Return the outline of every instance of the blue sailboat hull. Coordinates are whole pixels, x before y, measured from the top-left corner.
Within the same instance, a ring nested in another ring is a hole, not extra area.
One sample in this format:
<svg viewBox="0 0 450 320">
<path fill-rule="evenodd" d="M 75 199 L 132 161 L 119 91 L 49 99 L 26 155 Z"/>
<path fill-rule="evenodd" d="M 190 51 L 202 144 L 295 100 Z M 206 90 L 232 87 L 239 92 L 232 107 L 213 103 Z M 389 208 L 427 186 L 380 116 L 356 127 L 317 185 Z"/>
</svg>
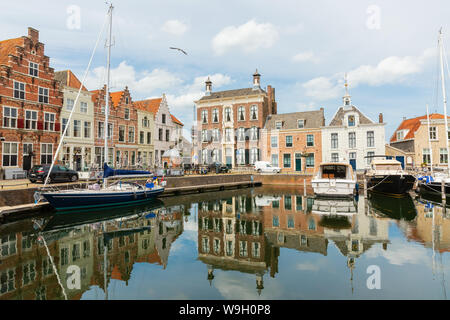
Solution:
<svg viewBox="0 0 450 320">
<path fill-rule="evenodd" d="M 100 192 L 60 193 L 54 192 L 42 193 L 42 195 L 50 204 L 55 210 L 69 210 L 85 208 L 90 208 L 114 206 L 129 204 L 140 203 L 153 200 L 164 191 L 164 187 L 156 190 L 141 190 L 134 192 L 113 192 L 115 193 L 107 192 L 104 193 Z"/>
</svg>

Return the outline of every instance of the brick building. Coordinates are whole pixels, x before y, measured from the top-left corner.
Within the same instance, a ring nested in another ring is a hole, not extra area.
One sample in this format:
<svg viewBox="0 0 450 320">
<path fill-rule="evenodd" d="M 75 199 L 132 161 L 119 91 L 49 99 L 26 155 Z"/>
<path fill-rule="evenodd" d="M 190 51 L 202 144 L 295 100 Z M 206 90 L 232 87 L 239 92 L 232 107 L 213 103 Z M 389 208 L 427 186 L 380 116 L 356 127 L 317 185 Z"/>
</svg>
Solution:
<svg viewBox="0 0 450 320">
<path fill-rule="evenodd" d="M 28 35 L 18 38 L 0 41 L 0 113 L 2 120 L 0 131 L 0 152 L 2 156 L 1 165 L 2 169 L 21 169 L 27 170 L 35 164 L 42 164 L 51 163 L 58 144 L 60 133 L 60 121 L 59 116 L 63 101 L 63 96 L 59 86 L 59 82 L 55 80 L 54 69 L 50 67 L 50 58 L 44 53 L 45 45 L 39 41 L 39 31 L 28 27 Z"/>
<path fill-rule="evenodd" d="M 212 83 L 209 78 L 206 82 L 206 91 L 204 96 L 195 102 L 197 110 L 197 124 L 195 130 L 199 131 L 195 142 L 196 152 L 201 164 L 206 164 L 214 161 L 226 164 L 232 167 L 249 165 L 261 159 L 261 144 L 260 133 L 268 115 L 277 114 L 277 104 L 275 100 L 275 89 L 269 85 L 265 91 L 260 86 L 260 75 L 257 70 L 253 75 L 253 87 L 240 89 L 212 92 Z"/>
<path fill-rule="evenodd" d="M 109 102 L 108 133 L 108 165 L 112 165 L 116 168 L 123 168 L 135 166 L 137 162 L 137 152 L 138 148 L 137 141 L 138 114 L 133 105 L 131 97 L 127 87 L 123 91 L 111 92 Z M 100 90 L 95 90 L 92 97 L 94 104 L 94 136 L 95 152 L 94 156 L 96 165 L 101 167 L 104 160 L 104 136 L 105 130 L 104 126 L 105 116 L 105 105 L 106 85 Z"/>
<path fill-rule="evenodd" d="M 321 128 L 325 123 L 324 112 L 323 108 L 317 111 L 300 112 L 274 115 L 269 115 L 264 128 L 262 131 L 261 140 L 262 160 L 271 162 L 273 166 L 282 168 L 282 172 L 287 172 L 291 173 L 295 172 L 308 173 L 313 174 L 318 167 L 322 160 L 322 145 Z"/>
</svg>

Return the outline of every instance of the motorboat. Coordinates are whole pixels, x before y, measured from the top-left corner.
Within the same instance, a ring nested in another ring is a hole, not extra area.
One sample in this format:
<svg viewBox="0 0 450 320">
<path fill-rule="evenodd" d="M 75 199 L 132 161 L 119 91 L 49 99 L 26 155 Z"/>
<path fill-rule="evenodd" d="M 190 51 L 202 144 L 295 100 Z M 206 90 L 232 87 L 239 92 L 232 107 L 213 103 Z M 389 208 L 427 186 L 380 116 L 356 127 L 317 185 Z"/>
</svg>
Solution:
<svg viewBox="0 0 450 320">
<path fill-rule="evenodd" d="M 330 197 L 334 198 L 339 197 L 354 197 L 357 181 L 356 176 L 350 164 L 344 163 L 321 163 L 319 169 L 316 175 L 312 180 L 312 185 L 315 195 L 319 197 Z"/>
<path fill-rule="evenodd" d="M 370 167 L 366 172 L 365 177 L 367 180 L 367 190 L 392 195 L 404 195 L 412 189 L 416 180 L 415 176 L 409 173 L 403 169 L 401 164 L 399 161 L 392 159 L 373 159 Z"/>
</svg>

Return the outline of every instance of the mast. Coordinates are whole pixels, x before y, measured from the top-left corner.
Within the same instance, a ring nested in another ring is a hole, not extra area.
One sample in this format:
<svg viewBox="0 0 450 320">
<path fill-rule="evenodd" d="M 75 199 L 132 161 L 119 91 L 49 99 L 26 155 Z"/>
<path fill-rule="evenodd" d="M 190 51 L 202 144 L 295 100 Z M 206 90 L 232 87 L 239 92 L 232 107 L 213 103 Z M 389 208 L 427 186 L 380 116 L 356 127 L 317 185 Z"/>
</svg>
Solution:
<svg viewBox="0 0 450 320">
<path fill-rule="evenodd" d="M 426 106 L 427 115 L 428 133 L 428 144 L 430 152 L 430 167 L 431 175 L 433 172 L 433 158 L 432 156 L 433 154 L 431 146 L 430 133 L 430 121 L 429 114 L 428 103 Z"/>
<path fill-rule="evenodd" d="M 439 31 L 439 38 L 438 42 L 439 44 L 440 58 L 441 76 L 441 81 L 443 94 L 444 110 L 444 120 L 446 136 L 445 138 L 446 144 L 447 153 L 447 157 L 449 157 L 449 150 L 448 133 L 448 129 L 447 108 L 447 100 L 445 86 L 444 72 L 443 57 L 443 38 L 442 27 Z M 449 162 L 447 158 L 448 172 L 450 175 L 450 160 Z"/>
<path fill-rule="evenodd" d="M 110 4 L 109 11 L 109 35 L 107 45 L 106 45 L 108 49 L 107 54 L 107 73 L 106 96 L 105 114 L 104 133 L 105 141 L 104 160 L 104 164 L 107 164 L 108 154 L 108 132 L 109 104 L 110 70 L 110 64 L 111 48 L 112 44 L 111 40 L 112 36 L 112 14 L 113 8 L 112 4 Z"/>
</svg>

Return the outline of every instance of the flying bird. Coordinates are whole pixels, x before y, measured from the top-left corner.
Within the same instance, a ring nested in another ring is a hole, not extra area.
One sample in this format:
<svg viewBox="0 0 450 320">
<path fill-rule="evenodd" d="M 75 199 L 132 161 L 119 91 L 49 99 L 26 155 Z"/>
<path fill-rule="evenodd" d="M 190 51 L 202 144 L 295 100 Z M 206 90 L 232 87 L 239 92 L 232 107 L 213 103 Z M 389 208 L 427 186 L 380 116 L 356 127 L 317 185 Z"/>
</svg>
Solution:
<svg viewBox="0 0 450 320">
<path fill-rule="evenodd" d="M 180 51 L 186 55 L 188 54 L 183 50 L 179 48 L 171 47 L 169 48 L 172 49 Z"/>
</svg>

